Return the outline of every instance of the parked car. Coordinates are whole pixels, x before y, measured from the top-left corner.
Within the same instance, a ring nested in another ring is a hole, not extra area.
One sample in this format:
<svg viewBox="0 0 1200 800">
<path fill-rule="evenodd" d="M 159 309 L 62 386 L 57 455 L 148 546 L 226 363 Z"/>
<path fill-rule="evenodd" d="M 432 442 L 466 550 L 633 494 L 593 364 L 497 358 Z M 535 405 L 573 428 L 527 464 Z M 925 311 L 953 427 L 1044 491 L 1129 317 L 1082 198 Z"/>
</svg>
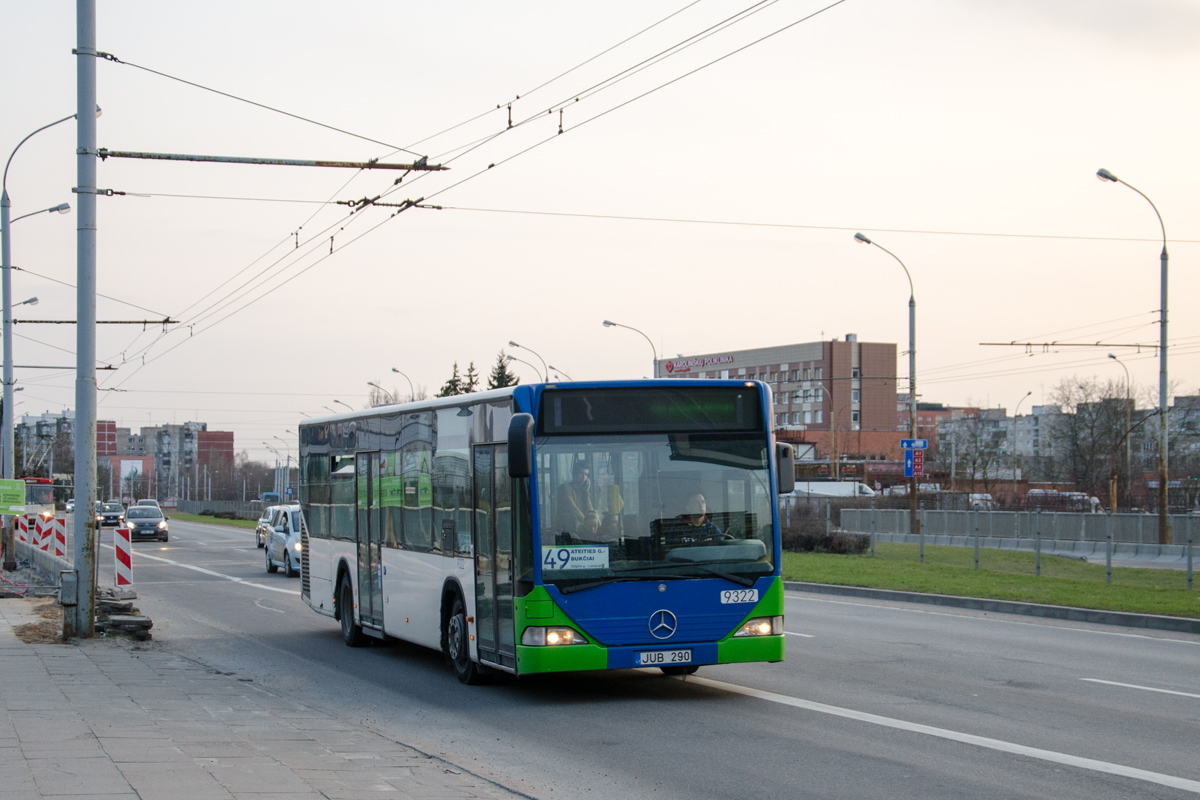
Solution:
<svg viewBox="0 0 1200 800">
<path fill-rule="evenodd" d="M 137 500 L 136 505 L 139 506 L 150 506 L 156 508 L 160 508 L 159 504 L 157 500 L 152 498 L 145 498 Z"/>
<path fill-rule="evenodd" d="M 135 505 L 129 508 L 126 513 L 126 518 L 131 540 L 142 539 L 154 539 L 164 542 L 169 541 L 169 535 L 167 519 L 157 506 Z"/>
<path fill-rule="evenodd" d="M 261 548 L 264 547 L 270 526 L 270 522 L 278 506 L 267 506 L 264 509 L 256 527 L 256 539 L 257 547 Z"/>
<path fill-rule="evenodd" d="M 73 513 L 75 504 L 75 499 L 68 499 L 65 505 L 65 509 L 66 513 Z"/>
<path fill-rule="evenodd" d="M 96 523 L 102 526 L 118 526 L 122 525 L 125 519 L 125 508 L 118 502 L 103 502 L 97 501 L 96 506 Z"/>
<path fill-rule="evenodd" d="M 300 505 L 293 505 L 274 506 L 274 512 L 269 524 L 265 546 L 266 569 L 270 573 L 275 573 L 282 566 L 287 576 L 292 577 L 299 574 L 301 551 L 300 524 Z"/>
</svg>

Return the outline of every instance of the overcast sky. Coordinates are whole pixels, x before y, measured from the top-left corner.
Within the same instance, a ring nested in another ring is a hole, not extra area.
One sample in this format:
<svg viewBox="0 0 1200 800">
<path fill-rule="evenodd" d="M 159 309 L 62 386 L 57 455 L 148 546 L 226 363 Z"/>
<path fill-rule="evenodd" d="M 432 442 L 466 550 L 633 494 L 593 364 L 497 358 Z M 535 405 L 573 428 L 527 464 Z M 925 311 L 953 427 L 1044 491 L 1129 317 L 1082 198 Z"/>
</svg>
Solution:
<svg viewBox="0 0 1200 800">
<path fill-rule="evenodd" d="M 636 332 L 601 327 L 607 318 L 644 330 L 665 357 L 844 337 L 907 346 L 908 281 L 888 254 L 853 241 L 859 229 L 904 260 L 915 283 L 919 393 L 923 401 L 1012 407 L 1029 390 L 1024 413 L 1070 375 L 1124 378 L 1107 353 L 1119 354 L 1140 386 L 1156 393 L 1158 360 L 1152 347 L 1158 340 L 1160 230 L 1152 208 L 1132 190 L 1093 177 L 1104 166 L 1147 194 L 1161 210 L 1171 244 L 1171 377 L 1181 394 L 1200 391 L 1200 324 L 1192 310 L 1200 284 L 1200 158 L 1196 80 L 1200 73 L 1200 6 L 1189 0 L 994 0 L 987 2 L 847 0 L 831 8 L 810 0 L 542 2 L 210 2 L 198 4 L 98 2 L 98 47 L 122 61 L 98 63 L 99 145 L 112 150 L 405 163 L 421 155 L 452 169 L 428 174 L 329 169 L 108 160 L 99 165 L 99 187 L 128 193 L 99 202 L 99 320 L 176 319 L 174 327 L 100 326 L 101 386 L 99 416 L 129 427 L 193 420 L 236 433 L 236 447 L 258 458 L 336 400 L 364 407 L 370 380 L 408 394 L 397 367 L 433 394 L 457 363 L 486 375 L 501 348 L 537 364 L 533 354 L 506 347 L 514 339 L 575 379 L 637 378 L 649 373 L 650 347 Z M 74 2 L 6 3 L 0 13 L 0 157 L 6 158 L 26 133 L 76 111 Z M 75 328 L 24 321 L 74 319 L 75 257 L 75 216 L 37 215 L 13 225 L 14 300 L 41 299 L 16 311 L 16 365 L 73 365 Z M 13 217 L 75 199 L 75 132 L 71 121 L 39 134 L 20 149 L 7 176 Z M 73 407 L 73 371 L 18 369 L 18 415 Z M 445 209 L 366 209 L 321 203 L 382 195 L 385 203 L 422 198 Z M 147 72 L 152 70 L 340 128 L 343 134 Z M 1048 352 L 980 345 L 1012 341 L 1103 342 Z M 749 9 L 757 12 L 678 52 L 669 49 Z"/>
</svg>

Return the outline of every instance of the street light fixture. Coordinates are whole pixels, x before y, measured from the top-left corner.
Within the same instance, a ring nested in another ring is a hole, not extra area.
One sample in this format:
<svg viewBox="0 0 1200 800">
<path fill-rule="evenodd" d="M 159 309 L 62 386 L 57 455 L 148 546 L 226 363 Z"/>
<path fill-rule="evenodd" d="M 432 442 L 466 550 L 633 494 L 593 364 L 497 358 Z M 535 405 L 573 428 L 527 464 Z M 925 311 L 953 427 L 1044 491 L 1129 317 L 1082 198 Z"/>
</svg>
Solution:
<svg viewBox="0 0 1200 800">
<path fill-rule="evenodd" d="M 332 402 L 336 404 L 340 404 L 345 406 L 352 411 L 356 410 L 347 403 L 336 399 L 335 398 Z"/>
<path fill-rule="evenodd" d="M 415 401 L 415 390 L 412 383 L 411 378 L 393 366 L 390 370 L 394 373 L 399 374 L 406 378 L 410 386 L 410 402 Z"/>
<path fill-rule="evenodd" d="M 378 384 L 368 380 L 367 385 L 375 388 L 383 393 L 385 404 L 390 404 L 394 401 L 391 393 Z"/>
<path fill-rule="evenodd" d="M 1012 486 L 1012 500 L 1015 511 L 1017 491 L 1016 489 L 1017 475 L 1017 467 L 1019 456 L 1017 444 L 1017 429 L 1020 405 L 1033 393 L 1030 389 L 1017 403 L 1014 410 L 1013 441 L 1012 447 L 1013 461 Z"/>
<path fill-rule="evenodd" d="M 510 354 L 506 354 L 504 358 L 508 361 L 515 361 L 526 365 L 533 369 L 540 379 L 541 375 L 539 374 L 536 366 L 527 361 L 518 358 Z"/>
<path fill-rule="evenodd" d="M 879 248 L 896 260 L 904 270 L 910 286 L 909 313 L 909 366 L 910 438 L 916 439 L 916 425 L 917 411 L 915 343 L 916 319 L 915 293 L 910 272 L 905 264 L 895 255 L 860 232 L 853 235 L 856 241 Z M 910 485 L 910 533 L 919 533 L 917 486 L 917 478 L 914 470 Z"/>
<path fill-rule="evenodd" d="M 2 298 L 0 330 L 3 340 L 2 350 L 3 354 L 2 383 L 3 412 L 0 416 L 0 446 L 3 450 L 3 457 L 0 463 L 0 477 L 11 480 L 14 476 L 14 439 L 12 386 L 14 381 L 13 375 L 11 281 L 11 249 L 10 226 L 10 199 L 7 189 L 7 175 L 13 159 L 23 144 L 38 133 L 68 120 L 76 118 L 77 114 L 73 114 L 36 129 L 21 140 L 8 157 L 0 184 L 0 288 Z M 1 538 L 4 554 L 3 568 L 16 569 L 15 552 L 9 527 L 6 523 Z M 61 204 L 50 210 L 66 213 L 70 205 Z M 83 539 L 82 532 L 91 528 L 77 525 Z M 85 503 L 95 498 L 81 498 Z M 96 110 L 98 116 L 101 110 L 97 105 Z M 85 601 L 82 605 L 89 606 L 89 602 Z M 6 516 L 5 523 L 12 517 Z"/>
<path fill-rule="evenodd" d="M 1131 386 L 1128 368 L 1122 361 L 1110 352 L 1107 357 L 1122 366 L 1126 377 L 1125 387 L 1126 391 L 1126 431 L 1125 435 L 1126 441 L 1126 507 L 1131 506 L 1132 477 L 1131 458 Z M 1115 496 L 1111 500 L 1112 507 L 1115 514 L 1117 506 Z"/>
<path fill-rule="evenodd" d="M 557 373 L 560 373 L 561 375 L 566 377 L 569 382 L 574 380 L 566 372 L 558 368 L 553 365 L 549 365 L 548 369 Z"/>
<path fill-rule="evenodd" d="M 1168 510 L 1168 375 L 1167 358 L 1168 332 L 1168 255 L 1165 225 L 1156 206 L 1144 193 L 1116 176 L 1106 169 L 1102 168 L 1095 173 L 1100 181 L 1121 183 L 1143 197 L 1152 207 L 1160 224 L 1164 244 L 1160 256 L 1160 327 L 1159 418 L 1159 544 L 1168 544 L 1170 540 L 1170 528 Z"/>
<path fill-rule="evenodd" d="M 546 362 L 537 352 L 527 347 L 523 347 L 514 341 L 510 340 L 508 344 L 512 347 L 527 350 L 536 356 L 543 365 L 543 371 L 538 375 L 544 380 L 548 380 L 548 371 Z"/>
<path fill-rule="evenodd" d="M 652 350 L 652 373 L 654 378 L 658 378 L 658 357 L 656 349 L 651 339 L 642 331 L 637 328 L 608 320 L 603 320 L 603 326 L 608 328 L 615 327 L 619 327 L 631 330 L 638 333 L 646 339 Z"/>
</svg>

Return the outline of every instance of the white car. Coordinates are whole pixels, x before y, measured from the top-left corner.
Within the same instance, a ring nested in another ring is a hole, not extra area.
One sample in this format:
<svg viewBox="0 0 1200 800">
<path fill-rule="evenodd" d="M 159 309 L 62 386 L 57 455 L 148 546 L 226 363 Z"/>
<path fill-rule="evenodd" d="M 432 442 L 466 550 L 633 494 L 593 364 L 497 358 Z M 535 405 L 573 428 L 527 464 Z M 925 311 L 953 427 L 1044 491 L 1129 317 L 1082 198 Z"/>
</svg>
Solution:
<svg viewBox="0 0 1200 800">
<path fill-rule="evenodd" d="M 274 511 L 266 532 L 265 553 L 266 568 L 269 573 L 275 573 L 282 566 L 287 577 L 299 575 L 301 554 L 300 519 L 301 510 L 299 504 L 274 506 Z"/>
<path fill-rule="evenodd" d="M 256 526 L 256 541 L 257 547 L 261 548 L 265 546 L 271 520 L 278 506 L 268 506 L 263 509 L 262 514 Z"/>
</svg>

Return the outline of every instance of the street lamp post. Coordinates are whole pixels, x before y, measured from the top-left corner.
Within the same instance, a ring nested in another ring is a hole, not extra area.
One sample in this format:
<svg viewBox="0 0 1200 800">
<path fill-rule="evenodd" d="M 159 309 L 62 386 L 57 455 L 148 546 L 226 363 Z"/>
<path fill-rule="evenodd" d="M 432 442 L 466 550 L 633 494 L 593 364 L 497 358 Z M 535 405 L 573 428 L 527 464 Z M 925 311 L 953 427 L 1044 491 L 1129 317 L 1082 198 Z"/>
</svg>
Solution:
<svg viewBox="0 0 1200 800">
<path fill-rule="evenodd" d="M 275 454 L 276 458 L 275 470 L 274 487 L 275 491 L 282 499 L 283 495 L 278 467 L 278 463 L 280 455 L 275 447 L 264 441 L 262 444 Z"/>
<path fill-rule="evenodd" d="M 31 214 L 27 214 L 10 221 L 11 202 L 7 189 L 7 174 L 13 158 L 24 143 L 38 133 L 75 117 L 73 114 L 36 129 L 21 140 L 7 159 L 0 185 L 0 283 L 2 289 L 3 385 L 3 410 L 0 416 L 0 436 L 2 440 L 3 458 L 0 462 L 0 475 L 5 479 L 14 479 L 13 399 L 12 395 L 13 379 L 12 331 L 11 322 L 12 313 L 11 254 L 10 224 Z M 3 541 L 5 557 L 3 566 L 7 569 L 15 567 L 15 552 L 9 523 L 14 519 L 11 515 L 5 515 Z M 65 213 L 70 207 L 65 203 L 53 208 L 35 212 L 54 211 Z"/>
<path fill-rule="evenodd" d="M 392 393 L 382 387 L 378 384 L 368 380 L 367 385 L 377 389 L 383 393 L 383 398 L 386 404 L 394 402 Z"/>
<path fill-rule="evenodd" d="M 542 377 L 538 374 L 537 367 L 529 362 L 518 358 L 510 354 L 506 354 L 505 359 L 509 361 L 515 361 L 524 364 L 534 370 L 540 379 Z"/>
<path fill-rule="evenodd" d="M 1165 225 L 1157 208 L 1144 193 L 1116 176 L 1106 169 L 1102 168 L 1096 173 L 1099 180 L 1123 184 L 1143 197 L 1152 207 L 1160 223 L 1163 239 L 1163 245 L 1160 257 L 1160 319 L 1159 426 L 1159 544 L 1168 544 L 1170 540 L 1170 526 L 1168 512 L 1168 371 L 1167 363 L 1168 331 L 1168 255 Z"/>
<path fill-rule="evenodd" d="M 559 373 L 563 376 L 569 381 L 573 381 L 573 378 L 564 371 L 558 368 L 553 365 L 549 365 L 548 368 L 549 370 L 554 372 Z"/>
<path fill-rule="evenodd" d="M 543 380 L 548 381 L 548 369 L 545 360 L 535 351 L 527 347 L 523 347 L 514 341 L 510 340 L 508 344 L 512 347 L 517 348 L 524 349 L 535 355 L 541 362 L 544 370 L 539 375 Z"/>
<path fill-rule="evenodd" d="M 406 378 L 409 384 L 410 388 L 410 402 L 415 401 L 415 390 L 412 383 L 411 379 L 407 375 L 396 368 L 392 366 L 391 371 L 401 375 Z"/>
<path fill-rule="evenodd" d="M 287 495 L 287 490 L 291 488 L 290 485 L 290 444 L 284 439 L 277 435 L 273 435 L 274 438 L 284 443 L 286 455 L 285 460 L 285 480 L 284 482 L 285 490 L 284 494 Z"/>
<path fill-rule="evenodd" d="M 332 402 L 336 404 L 340 404 L 345 406 L 352 411 L 356 410 L 346 402 L 335 399 Z"/>
<path fill-rule="evenodd" d="M 1132 476 L 1131 438 L 1129 434 L 1131 427 L 1131 388 L 1129 372 L 1127 366 L 1114 354 L 1110 353 L 1106 356 L 1122 366 L 1126 377 L 1126 401 L 1125 405 L 1126 417 L 1126 443 L 1126 507 L 1131 506 Z M 1111 501 L 1112 508 L 1115 513 L 1117 507 L 1115 497 Z"/>
<path fill-rule="evenodd" d="M 1033 393 L 1030 389 L 1018 402 L 1014 410 L 1013 441 L 1012 447 L 1013 451 L 1012 495 L 1012 500 L 1015 511 L 1016 507 L 1017 490 L 1016 488 L 1017 476 L 1017 468 L 1019 456 L 1017 441 L 1017 428 L 1019 416 L 1019 406 Z"/>
<path fill-rule="evenodd" d="M 643 336 L 651 347 L 652 351 L 652 374 L 654 378 L 658 378 L 658 358 L 656 349 L 651 339 L 642 331 L 634 327 L 606 320 L 603 323 L 604 327 L 619 327 L 631 330 L 636 332 Z"/>
<path fill-rule="evenodd" d="M 911 275 L 905 264 L 897 256 L 873 241 L 861 233 L 856 233 L 854 237 L 856 241 L 877 247 L 895 259 L 902 267 L 910 285 L 909 314 L 909 362 L 910 438 L 916 439 L 916 425 L 917 411 L 915 343 L 916 321 L 915 293 Z M 910 533 L 919 534 L 919 523 L 917 490 L 918 486 L 915 470 L 910 482 Z"/>
</svg>

